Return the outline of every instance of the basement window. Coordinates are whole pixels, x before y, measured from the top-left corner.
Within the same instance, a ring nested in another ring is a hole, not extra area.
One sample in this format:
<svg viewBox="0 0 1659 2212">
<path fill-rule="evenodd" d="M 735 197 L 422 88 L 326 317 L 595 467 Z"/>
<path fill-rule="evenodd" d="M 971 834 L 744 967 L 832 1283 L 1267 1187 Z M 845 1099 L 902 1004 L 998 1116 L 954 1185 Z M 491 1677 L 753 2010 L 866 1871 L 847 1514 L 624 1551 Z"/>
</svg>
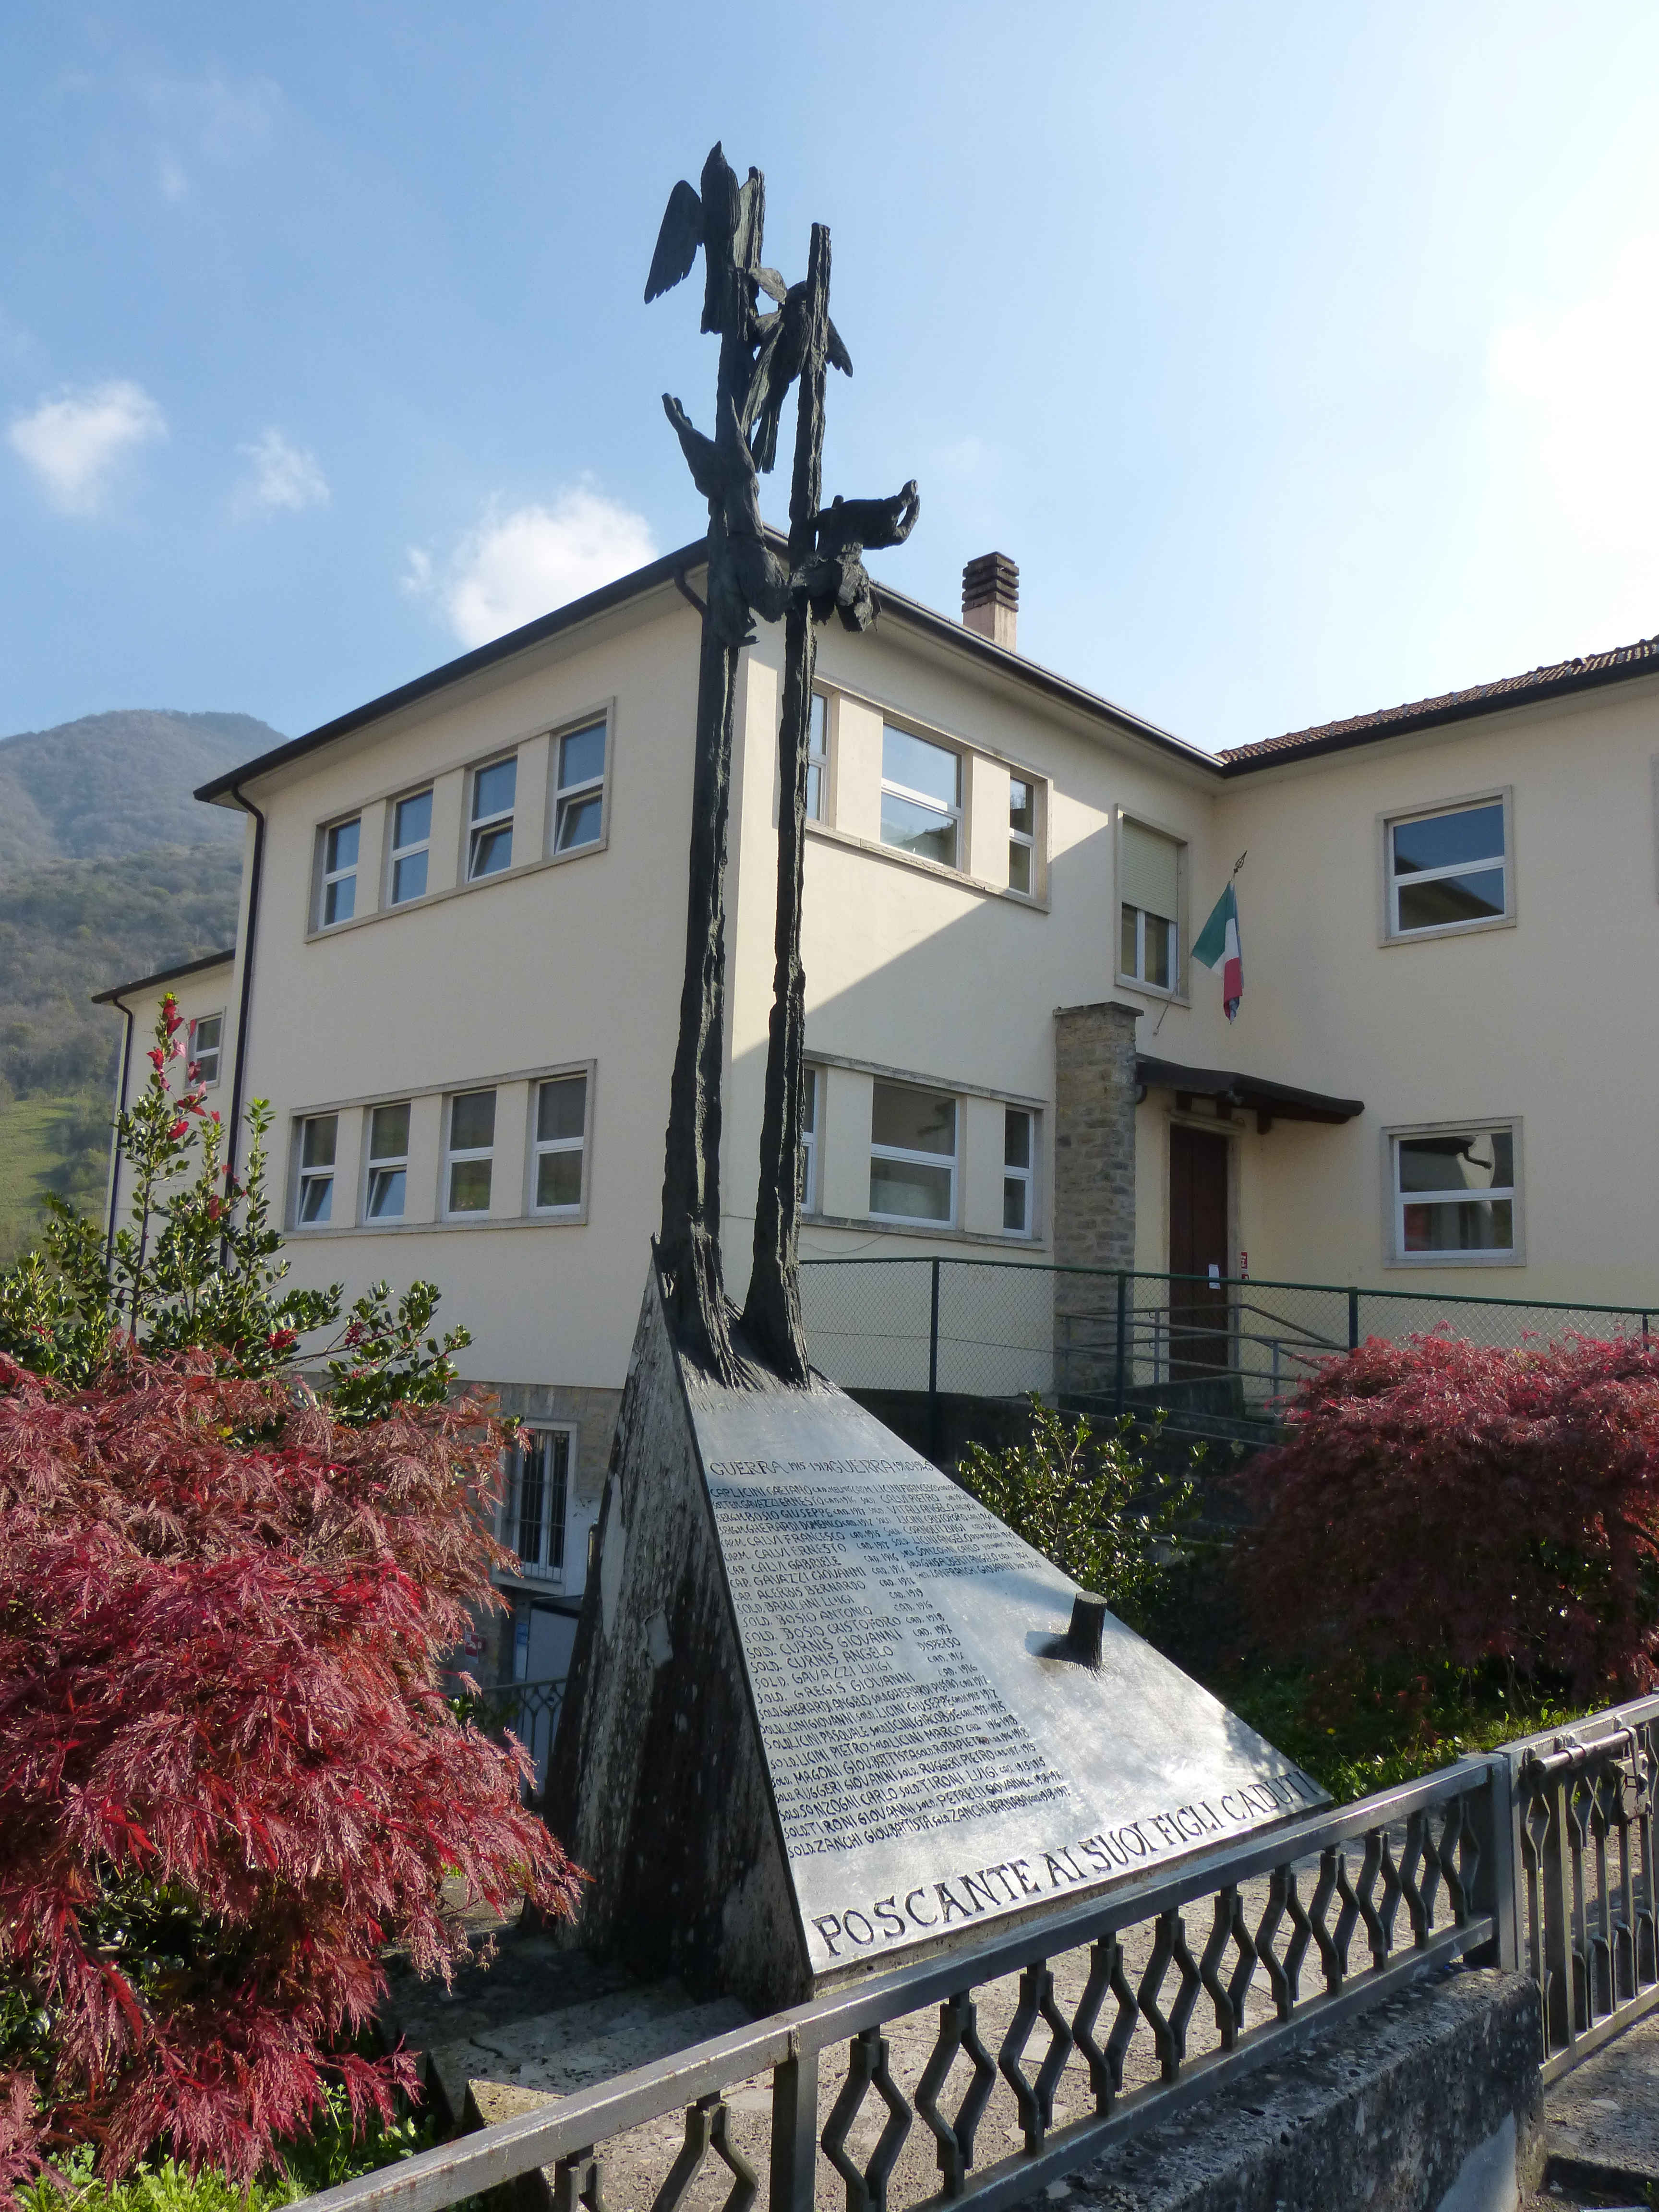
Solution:
<svg viewBox="0 0 1659 2212">
<path fill-rule="evenodd" d="M 947 1225 L 955 1221 L 958 1115 L 957 1100 L 950 1095 L 878 1080 L 873 1085 L 870 1195 L 870 1215 L 877 1220 Z"/>
<path fill-rule="evenodd" d="M 1454 1265 L 1513 1262 L 1520 1258 L 1518 1127 L 1512 1123 L 1488 1125 L 1442 1126 L 1390 1133 L 1394 1259 L 1400 1264 Z"/>
</svg>

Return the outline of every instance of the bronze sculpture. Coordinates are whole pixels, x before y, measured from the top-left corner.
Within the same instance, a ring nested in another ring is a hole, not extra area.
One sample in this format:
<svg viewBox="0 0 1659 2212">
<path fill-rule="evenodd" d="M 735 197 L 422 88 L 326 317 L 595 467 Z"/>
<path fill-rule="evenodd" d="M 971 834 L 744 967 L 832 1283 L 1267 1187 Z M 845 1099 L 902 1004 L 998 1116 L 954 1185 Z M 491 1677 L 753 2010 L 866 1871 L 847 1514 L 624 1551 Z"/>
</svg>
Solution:
<svg viewBox="0 0 1659 2212">
<path fill-rule="evenodd" d="M 726 1383 L 742 1381 L 744 1360 L 734 1348 L 720 1267 L 719 1165 L 725 983 L 725 891 L 733 708 L 738 651 L 754 640 L 754 618 L 786 622 L 774 1006 L 770 1019 L 753 1265 L 741 1326 L 744 1353 L 793 1384 L 810 1377 L 798 1293 L 799 1175 L 805 989 L 799 949 L 806 767 L 816 624 L 835 611 L 849 630 L 868 628 L 877 607 L 861 553 L 903 542 L 919 509 L 914 480 L 892 499 L 820 503 L 826 367 L 852 374 L 852 361 L 829 318 L 830 242 L 826 227 L 813 225 L 807 279 L 793 289 L 762 262 L 765 179 L 753 167 L 740 183 L 717 143 L 705 161 L 698 191 L 682 179 L 670 196 L 645 290 L 647 303 L 689 276 L 700 247 L 706 264 L 702 330 L 720 338 L 714 437 L 698 432 L 676 398 L 663 403 L 709 513 L 708 586 L 699 671 L 686 962 L 666 1140 L 663 1212 L 657 1254 L 680 1347 Z M 792 381 L 799 391 L 787 562 L 769 544 L 759 513 L 758 473 L 773 466 L 782 407 Z"/>
</svg>

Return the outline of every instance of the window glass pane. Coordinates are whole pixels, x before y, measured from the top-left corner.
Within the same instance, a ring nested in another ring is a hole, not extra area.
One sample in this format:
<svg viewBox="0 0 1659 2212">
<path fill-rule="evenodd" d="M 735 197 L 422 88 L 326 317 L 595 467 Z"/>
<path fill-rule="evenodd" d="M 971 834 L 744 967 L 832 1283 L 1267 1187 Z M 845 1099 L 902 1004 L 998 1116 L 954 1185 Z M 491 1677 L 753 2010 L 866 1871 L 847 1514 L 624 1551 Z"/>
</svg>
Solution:
<svg viewBox="0 0 1659 2212">
<path fill-rule="evenodd" d="M 826 718 L 826 701 L 823 695 L 815 692 L 811 697 L 809 713 L 809 757 L 822 760 L 826 757 L 827 738 Z"/>
<path fill-rule="evenodd" d="M 804 1070 L 802 1113 L 802 1128 L 804 1133 L 811 1133 L 816 1128 L 816 1105 L 817 1092 L 817 1070 L 809 1066 Z"/>
<path fill-rule="evenodd" d="M 1022 1178 L 1006 1177 L 1004 1185 L 1004 1230 L 1011 1232 L 1024 1233 L 1027 1227 L 1027 1204 L 1029 1184 Z"/>
<path fill-rule="evenodd" d="M 1478 860 L 1503 859 L 1503 805 L 1494 803 L 1482 807 L 1395 824 L 1393 833 L 1395 869 L 1397 874 L 1453 866 Z"/>
<path fill-rule="evenodd" d="M 198 1059 L 206 1053 L 216 1054 L 220 1046 L 222 1017 L 217 1014 L 199 1018 L 195 1024 L 193 1041 Z"/>
<path fill-rule="evenodd" d="M 433 793 L 428 790 L 398 802 L 395 817 L 394 847 L 402 848 L 424 842 L 430 837 Z"/>
<path fill-rule="evenodd" d="M 327 835 L 326 873 L 356 866 L 358 855 L 360 822 L 356 819 L 331 827 Z"/>
<path fill-rule="evenodd" d="M 453 1162 L 450 1174 L 449 1209 L 452 1212 L 487 1212 L 489 1205 L 491 1181 L 491 1162 L 488 1159 Z"/>
<path fill-rule="evenodd" d="M 805 812 L 808 818 L 815 821 L 823 819 L 823 770 L 819 765 L 809 763 L 806 775 Z"/>
<path fill-rule="evenodd" d="M 881 806 L 881 837 L 884 843 L 952 867 L 956 865 L 957 823 L 926 806 L 884 790 Z"/>
<path fill-rule="evenodd" d="M 1171 988 L 1171 952 L 1174 932 L 1172 923 L 1158 915 L 1148 913 L 1145 920 L 1146 980 L 1161 988 Z"/>
<path fill-rule="evenodd" d="M 559 787 L 563 789 L 602 777 L 605 768 L 605 726 L 601 723 L 564 737 L 561 741 Z"/>
<path fill-rule="evenodd" d="M 514 804 L 516 779 L 516 757 L 498 762 L 477 772 L 474 780 L 472 817 L 474 822 L 510 811 Z"/>
<path fill-rule="evenodd" d="M 956 1147 L 956 1100 L 950 1096 L 878 1081 L 873 1087 L 872 1139 L 874 1144 L 914 1152 L 922 1152 L 953 1158 Z"/>
<path fill-rule="evenodd" d="M 1005 1164 L 1010 1167 L 1026 1169 L 1031 1164 L 1031 1116 L 1023 1110 L 1007 1109 L 1005 1117 Z"/>
<path fill-rule="evenodd" d="M 405 1210 L 406 1172 L 402 1168 L 373 1170 L 370 1175 L 368 1194 L 367 1213 L 369 1218 L 401 1218 Z"/>
<path fill-rule="evenodd" d="M 376 1108 L 372 1114 L 369 1150 L 370 1159 L 401 1158 L 407 1156 L 410 1110 L 409 1103 L 404 1103 Z"/>
<path fill-rule="evenodd" d="M 538 1437 L 519 1456 L 519 1504 L 515 1547 L 522 1565 L 532 1567 L 542 1564 L 546 1498 L 545 1439 Z"/>
<path fill-rule="evenodd" d="M 330 926 L 353 918 L 355 912 L 355 875 L 348 874 L 328 883 L 325 889 L 324 926 Z"/>
<path fill-rule="evenodd" d="M 510 866 L 512 852 L 512 828 L 508 825 L 474 834 L 472 860 L 469 875 L 475 879 Z"/>
<path fill-rule="evenodd" d="M 1404 1208 L 1404 1243 L 1407 1253 L 1513 1249 L 1512 1201 L 1495 1200 L 1407 1204 Z"/>
<path fill-rule="evenodd" d="M 1455 923 L 1501 917 L 1504 911 L 1504 874 L 1502 867 L 1419 882 L 1405 879 L 1399 886 L 1399 929 L 1407 930 L 1442 927 Z"/>
<path fill-rule="evenodd" d="M 1134 975 L 1138 973 L 1137 910 L 1133 905 L 1126 903 L 1121 908 L 1120 972 L 1127 975 Z"/>
<path fill-rule="evenodd" d="M 947 1222 L 951 1219 L 951 1171 L 944 1166 L 937 1168 L 877 1158 L 871 1162 L 871 1212 L 915 1219 Z"/>
<path fill-rule="evenodd" d="M 322 1223 L 330 1220 L 331 1210 L 332 1176 L 326 1173 L 301 1181 L 299 1219 L 305 1224 Z"/>
<path fill-rule="evenodd" d="M 560 801 L 556 850 L 567 852 L 596 842 L 602 832 L 603 805 L 601 793 L 595 792 L 587 796 Z"/>
<path fill-rule="evenodd" d="M 1513 1132 L 1506 1129 L 1466 1133 L 1455 1133 L 1399 1139 L 1397 1148 L 1399 1186 L 1402 1193 L 1513 1188 Z"/>
<path fill-rule="evenodd" d="M 1031 848 L 1020 842 L 1011 842 L 1009 852 L 1009 888 L 1028 895 L 1031 889 Z"/>
<path fill-rule="evenodd" d="M 564 1139 L 580 1139 L 584 1134 L 586 1077 L 578 1076 L 546 1082 L 540 1086 L 538 1109 L 538 1138 L 543 1141 Z"/>
<path fill-rule="evenodd" d="M 456 1152 L 489 1148 L 493 1144 L 495 1099 L 494 1089 L 454 1097 L 451 1108 L 451 1150 Z"/>
<path fill-rule="evenodd" d="M 1010 825 L 1012 829 L 1027 835 L 1034 835 L 1034 787 L 1030 782 L 1017 779 L 1010 779 Z"/>
<path fill-rule="evenodd" d="M 307 1120 L 303 1126 L 302 1147 L 302 1164 L 307 1168 L 333 1166 L 336 1156 L 337 1116 L 330 1115 Z"/>
<path fill-rule="evenodd" d="M 579 1206 L 581 1198 L 582 1155 L 580 1148 L 541 1153 L 538 1158 L 536 1204 L 539 1207 Z"/>
<path fill-rule="evenodd" d="M 960 757 L 955 751 L 886 725 L 884 728 L 883 772 L 884 779 L 937 800 L 942 806 L 954 810 L 959 799 Z"/>
<path fill-rule="evenodd" d="M 428 854 L 423 851 L 396 860 L 393 866 L 392 902 L 401 902 L 424 896 L 427 886 Z"/>
</svg>

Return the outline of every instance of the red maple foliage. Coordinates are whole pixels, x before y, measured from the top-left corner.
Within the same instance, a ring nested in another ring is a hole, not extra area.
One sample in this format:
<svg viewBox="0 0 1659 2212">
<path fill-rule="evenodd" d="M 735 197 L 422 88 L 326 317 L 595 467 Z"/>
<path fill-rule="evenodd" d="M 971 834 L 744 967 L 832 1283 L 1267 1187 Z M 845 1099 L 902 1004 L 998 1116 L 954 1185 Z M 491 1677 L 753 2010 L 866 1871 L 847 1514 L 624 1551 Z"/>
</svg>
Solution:
<svg viewBox="0 0 1659 2212">
<path fill-rule="evenodd" d="M 1565 1677 L 1578 1694 L 1629 1693 L 1659 1680 L 1659 1348 L 1638 1339 L 1580 1339 L 1516 1351 L 1491 1349 L 1437 1333 L 1395 1344 L 1376 1339 L 1322 1367 L 1286 1409 L 1289 1441 L 1261 1456 L 1246 1475 L 1261 1517 L 1234 1553 L 1247 1607 L 1268 1651 L 1331 1667 L 1438 1660 L 1464 1669 L 1499 1660 L 1521 1677 Z"/>
<path fill-rule="evenodd" d="M 495 1603 L 489 1568 L 506 1557 L 488 1528 L 501 1434 L 475 1401 L 393 1407 L 388 1417 L 348 1427 L 292 1382 L 225 1376 L 203 1351 L 149 1359 L 127 1346 L 94 1387 L 74 1390 L 0 1359 L 0 2207 L 43 2150 L 92 2141 L 104 2172 L 123 2172 L 155 2144 L 245 2179 L 314 2115 L 329 2081 L 343 2082 L 355 2114 L 390 2116 L 394 2090 L 412 2086 L 409 2057 L 367 2058 L 349 2048 L 383 1994 L 382 1946 L 405 1945 L 417 1969 L 446 1973 L 465 1937 L 441 1908 L 440 1883 L 457 1872 L 476 1897 L 504 1910 L 520 1894 L 552 1915 L 569 1913 L 580 1877 L 519 1795 L 526 1761 L 457 1719 L 441 1687 L 440 1666 L 477 1606 Z"/>
</svg>

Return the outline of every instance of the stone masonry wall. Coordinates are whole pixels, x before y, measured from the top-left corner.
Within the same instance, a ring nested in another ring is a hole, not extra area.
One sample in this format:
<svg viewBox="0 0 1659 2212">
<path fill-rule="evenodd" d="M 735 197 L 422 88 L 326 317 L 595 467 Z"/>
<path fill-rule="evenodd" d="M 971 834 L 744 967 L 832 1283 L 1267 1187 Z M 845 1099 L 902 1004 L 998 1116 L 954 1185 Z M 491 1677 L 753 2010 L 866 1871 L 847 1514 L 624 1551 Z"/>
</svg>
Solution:
<svg viewBox="0 0 1659 2212">
<path fill-rule="evenodd" d="M 1109 1001 L 1056 1010 L 1053 1215 L 1055 1262 L 1059 1267 L 1133 1268 L 1135 1258 L 1135 1026 L 1140 1010 L 1123 1002 Z M 1056 1376 L 1062 1393 L 1109 1391 L 1115 1369 L 1109 1317 L 1114 1304 L 1114 1286 L 1097 1278 L 1059 1274 L 1055 1279 Z"/>
</svg>

